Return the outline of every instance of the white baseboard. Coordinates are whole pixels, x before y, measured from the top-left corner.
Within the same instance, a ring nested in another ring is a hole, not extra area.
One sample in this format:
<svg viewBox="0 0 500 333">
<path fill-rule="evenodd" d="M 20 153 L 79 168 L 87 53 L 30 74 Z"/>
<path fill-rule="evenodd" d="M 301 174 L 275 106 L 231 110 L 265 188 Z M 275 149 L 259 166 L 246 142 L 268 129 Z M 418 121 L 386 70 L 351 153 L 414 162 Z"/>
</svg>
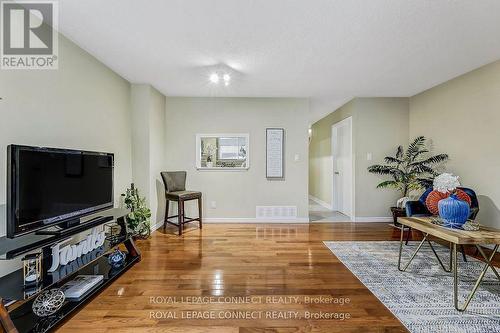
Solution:
<svg viewBox="0 0 500 333">
<path fill-rule="evenodd" d="M 151 230 L 152 232 L 155 231 L 160 228 L 164 225 L 164 221 L 160 221 L 155 224 L 151 226 Z"/>
<path fill-rule="evenodd" d="M 204 218 L 203 221 L 205 223 L 250 223 L 248 224 L 257 223 L 281 224 L 304 223 L 310 223 L 309 218 L 296 218 L 283 220 L 279 219 L 271 219 L 249 218 Z M 355 217 L 352 222 L 393 222 L 393 217 Z M 152 226 L 152 232 L 162 227 L 164 223 L 163 221 L 160 221 Z"/>
<path fill-rule="evenodd" d="M 309 218 L 302 218 L 282 219 L 284 220 L 278 219 L 271 219 L 249 218 L 204 218 L 203 221 L 205 223 L 286 223 L 309 223 Z"/>
<path fill-rule="evenodd" d="M 248 218 L 204 218 L 202 223 L 237 223 L 241 224 L 248 223 L 248 224 L 257 223 L 278 224 L 309 223 L 309 218 L 296 218 L 283 220 L 279 219 L 270 219 Z M 163 221 L 160 221 L 152 226 L 152 232 L 164 226 L 164 222 Z"/>
<path fill-rule="evenodd" d="M 352 220 L 355 222 L 393 222 L 393 217 L 356 217 Z"/>
<path fill-rule="evenodd" d="M 327 203 L 327 202 L 322 201 L 322 200 L 311 195 L 309 195 L 309 199 L 313 201 L 323 207 L 330 210 L 334 210 L 333 209 L 332 205 Z"/>
</svg>

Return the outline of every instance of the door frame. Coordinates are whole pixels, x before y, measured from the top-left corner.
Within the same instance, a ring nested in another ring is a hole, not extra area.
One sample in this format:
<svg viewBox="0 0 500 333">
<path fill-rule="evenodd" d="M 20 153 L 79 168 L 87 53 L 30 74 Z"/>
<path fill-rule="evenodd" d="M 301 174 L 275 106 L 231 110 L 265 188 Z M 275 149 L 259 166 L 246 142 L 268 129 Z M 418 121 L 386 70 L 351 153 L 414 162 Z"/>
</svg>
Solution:
<svg viewBox="0 0 500 333">
<path fill-rule="evenodd" d="M 334 145 L 334 129 L 349 124 L 350 151 L 351 161 L 351 210 L 350 215 L 346 214 L 350 219 L 352 221 L 354 221 L 355 211 L 355 164 L 353 144 L 353 123 L 352 116 L 350 116 L 336 123 L 331 126 L 331 166 L 332 180 L 331 184 L 332 202 L 332 210 L 338 211 L 338 202 L 335 193 L 335 179 L 334 168 L 335 164 Z"/>
</svg>

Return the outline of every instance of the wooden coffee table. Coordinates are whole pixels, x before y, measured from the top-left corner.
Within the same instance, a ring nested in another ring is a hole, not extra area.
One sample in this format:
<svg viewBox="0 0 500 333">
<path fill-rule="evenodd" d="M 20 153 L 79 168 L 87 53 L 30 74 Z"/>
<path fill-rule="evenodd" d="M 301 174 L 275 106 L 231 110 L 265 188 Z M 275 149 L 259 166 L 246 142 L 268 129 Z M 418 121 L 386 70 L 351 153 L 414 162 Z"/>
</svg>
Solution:
<svg viewBox="0 0 500 333">
<path fill-rule="evenodd" d="M 398 222 L 403 225 L 421 231 L 424 237 L 406 264 L 402 267 L 401 259 L 403 248 L 403 238 L 404 228 L 401 228 L 401 233 L 398 264 L 398 269 L 404 273 L 425 242 L 429 244 L 441 267 L 447 272 L 453 272 L 454 278 L 454 306 L 459 311 L 465 311 L 481 283 L 489 267 L 492 270 L 500 282 L 500 275 L 491 263 L 494 256 L 500 245 L 500 230 L 481 226 L 479 231 L 469 231 L 447 228 L 431 223 L 431 218 L 425 217 L 399 217 Z M 479 252 L 485 260 L 485 264 L 472 290 L 467 297 L 465 302 L 461 307 L 458 303 L 458 275 L 457 252 L 457 245 L 475 245 Z M 449 267 L 445 267 L 434 248 L 428 237 L 433 236 L 448 242 L 450 242 L 450 260 Z M 492 252 L 488 257 L 479 244 L 490 244 L 495 245 Z"/>
</svg>

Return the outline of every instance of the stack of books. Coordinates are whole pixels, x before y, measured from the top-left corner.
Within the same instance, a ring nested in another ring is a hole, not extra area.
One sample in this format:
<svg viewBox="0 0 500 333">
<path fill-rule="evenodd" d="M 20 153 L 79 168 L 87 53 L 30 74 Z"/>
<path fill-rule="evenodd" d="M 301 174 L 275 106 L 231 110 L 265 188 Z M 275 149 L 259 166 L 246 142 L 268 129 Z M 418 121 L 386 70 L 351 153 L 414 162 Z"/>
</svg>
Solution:
<svg viewBox="0 0 500 333">
<path fill-rule="evenodd" d="M 68 282 L 61 288 L 65 295 L 66 299 L 71 300 L 77 300 L 79 299 L 96 286 L 103 280 L 103 275 L 79 275 L 73 280 Z"/>
</svg>

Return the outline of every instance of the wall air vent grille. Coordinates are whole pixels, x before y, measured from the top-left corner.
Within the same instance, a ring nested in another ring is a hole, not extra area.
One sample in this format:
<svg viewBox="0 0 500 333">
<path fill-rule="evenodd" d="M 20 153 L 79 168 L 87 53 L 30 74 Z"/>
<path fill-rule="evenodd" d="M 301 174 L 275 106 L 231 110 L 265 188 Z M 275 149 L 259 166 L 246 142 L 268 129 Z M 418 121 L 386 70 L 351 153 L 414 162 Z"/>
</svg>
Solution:
<svg viewBox="0 0 500 333">
<path fill-rule="evenodd" d="M 279 220 L 288 219 L 297 219 L 297 206 L 256 206 L 256 218 L 261 219 Z"/>
</svg>

